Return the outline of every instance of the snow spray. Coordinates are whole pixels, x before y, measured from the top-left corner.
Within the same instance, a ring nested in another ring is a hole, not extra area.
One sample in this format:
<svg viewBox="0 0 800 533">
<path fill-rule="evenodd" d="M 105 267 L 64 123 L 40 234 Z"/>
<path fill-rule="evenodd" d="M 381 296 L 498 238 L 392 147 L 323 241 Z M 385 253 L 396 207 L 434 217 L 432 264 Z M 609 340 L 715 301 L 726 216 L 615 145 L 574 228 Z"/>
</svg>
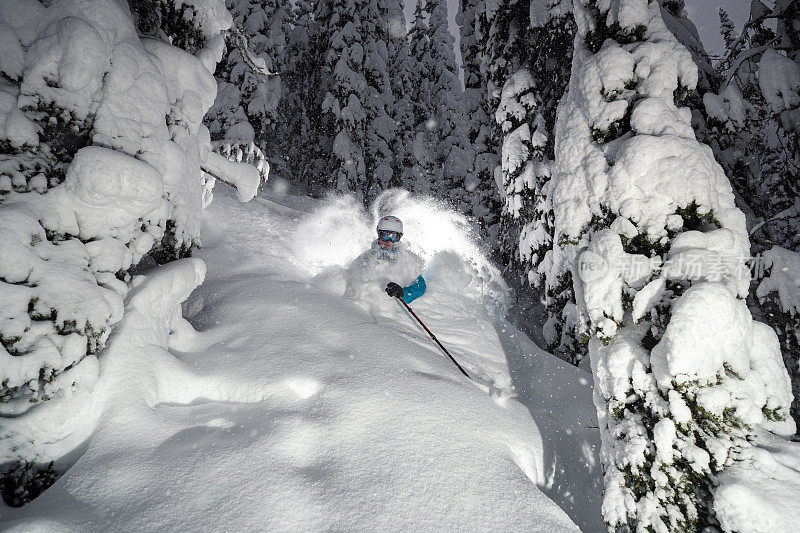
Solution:
<svg viewBox="0 0 800 533">
<path fill-rule="evenodd" d="M 469 296 L 484 303 L 492 315 L 503 316 L 508 306 L 510 291 L 500 272 L 487 258 L 479 243 L 476 232 L 468 218 L 443 203 L 429 197 L 413 195 L 402 189 L 390 189 L 377 197 L 367 212 L 353 195 L 330 195 L 298 225 L 294 252 L 298 261 L 313 276 L 331 267 L 347 268 L 354 259 L 367 249 L 376 237 L 375 228 L 378 220 L 385 215 L 395 215 L 403 221 L 404 229 L 403 244 L 426 261 L 425 277 L 435 277 L 438 270 L 452 270 L 453 259 L 468 272 L 471 279 L 466 289 Z M 448 276 L 449 272 L 441 272 L 441 276 Z"/>
</svg>

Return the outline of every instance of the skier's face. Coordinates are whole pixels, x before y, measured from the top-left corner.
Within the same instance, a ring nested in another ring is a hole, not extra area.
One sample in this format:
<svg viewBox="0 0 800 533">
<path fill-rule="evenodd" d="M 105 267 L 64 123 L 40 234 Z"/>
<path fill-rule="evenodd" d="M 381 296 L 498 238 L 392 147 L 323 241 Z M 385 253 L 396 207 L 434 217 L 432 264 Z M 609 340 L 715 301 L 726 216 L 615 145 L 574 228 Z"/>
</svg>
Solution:
<svg viewBox="0 0 800 533">
<path fill-rule="evenodd" d="M 393 250 L 397 245 L 400 239 L 401 234 L 397 232 L 387 231 L 378 231 L 378 243 L 381 248 L 389 250 Z"/>
</svg>

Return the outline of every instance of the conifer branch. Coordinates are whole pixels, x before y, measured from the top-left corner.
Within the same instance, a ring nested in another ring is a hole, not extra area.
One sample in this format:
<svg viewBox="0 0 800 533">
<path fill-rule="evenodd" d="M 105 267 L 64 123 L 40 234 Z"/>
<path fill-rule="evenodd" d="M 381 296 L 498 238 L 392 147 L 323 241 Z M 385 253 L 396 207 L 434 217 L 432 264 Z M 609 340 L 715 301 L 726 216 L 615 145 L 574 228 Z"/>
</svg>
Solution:
<svg viewBox="0 0 800 533">
<path fill-rule="evenodd" d="M 248 47 L 248 41 L 247 37 L 240 28 L 234 26 L 229 30 L 233 35 L 232 39 L 235 46 L 239 52 L 243 60 L 251 69 L 253 73 L 269 77 L 277 75 L 280 73 L 269 71 L 265 65 L 263 59 L 253 57 Z"/>
<path fill-rule="evenodd" d="M 788 3 L 785 10 L 778 12 L 777 9 L 772 12 L 750 20 L 745 23 L 739 36 L 728 48 L 734 53 L 743 45 L 746 38 L 748 29 L 769 19 L 777 19 L 783 17 L 788 9 L 793 3 Z M 728 80 L 729 83 L 730 78 Z"/>
<path fill-rule="evenodd" d="M 761 46 L 747 50 L 741 53 L 736 59 L 729 69 L 726 78 L 724 86 L 728 86 L 736 74 L 743 63 L 754 56 L 763 53 L 771 47 L 770 44 L 774 43 L 777 38 L 762 46 Z"/>
<path fill-rule="evenodd" d="M 237 185 L 219 176 L 212 171 L 202 166 L 201 167 L 201 171 L 207 174 L 213 178 L 234 188 L 238 190 Z"/>
</svg>

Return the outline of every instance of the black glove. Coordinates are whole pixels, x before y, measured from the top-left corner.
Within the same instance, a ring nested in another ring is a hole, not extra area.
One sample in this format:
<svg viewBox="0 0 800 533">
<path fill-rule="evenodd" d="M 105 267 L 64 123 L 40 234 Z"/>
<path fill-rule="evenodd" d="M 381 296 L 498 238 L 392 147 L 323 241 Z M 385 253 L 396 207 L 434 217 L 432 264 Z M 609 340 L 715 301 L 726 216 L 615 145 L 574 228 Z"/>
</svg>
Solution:
<svg viewBox="0 0 800 533">
<path fill-rule="evenodd" d="M 395 297 L 402 298 L 404 294 L 403 288 L 395 282 L 389 282 L 385 290 L 385 292 L 391 297 Z"/>
</svg>

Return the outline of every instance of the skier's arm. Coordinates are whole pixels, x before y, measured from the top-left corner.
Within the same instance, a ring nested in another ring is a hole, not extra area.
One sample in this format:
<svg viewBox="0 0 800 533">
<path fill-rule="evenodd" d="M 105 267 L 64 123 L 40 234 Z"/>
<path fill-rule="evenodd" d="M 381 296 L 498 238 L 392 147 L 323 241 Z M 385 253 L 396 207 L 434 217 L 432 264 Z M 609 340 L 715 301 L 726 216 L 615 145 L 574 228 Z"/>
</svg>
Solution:
<svg viewBox="0 0 800 533">
<path fill-rule="evenodd" d="M 425 280 L 422 275 L 420 275 L 409 285 L 403 288 L 403 300 L 407 303 L 411 302 L 424 294 L 426 290 L 426 284 Z"/>
</svg>

